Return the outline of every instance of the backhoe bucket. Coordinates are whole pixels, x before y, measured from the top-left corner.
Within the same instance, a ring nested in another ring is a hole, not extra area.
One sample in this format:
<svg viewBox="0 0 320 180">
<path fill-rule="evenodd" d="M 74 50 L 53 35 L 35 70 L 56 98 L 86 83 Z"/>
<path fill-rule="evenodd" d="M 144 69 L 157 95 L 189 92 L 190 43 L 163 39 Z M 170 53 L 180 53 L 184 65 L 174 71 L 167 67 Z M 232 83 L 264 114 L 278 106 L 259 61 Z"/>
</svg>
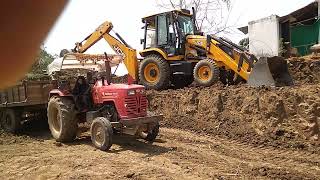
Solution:
<svg viewBox="0 0 320 180">
<path fill-rule="evenodd" d="M 251 72 L 248 80 L 248 84 L 251 86 L 257 87 L 262 86 L 289 86 L 293 85 L 293 81 L 291 76 L 289 73 L 287 63 L 282 57 L 278 57 L 276 56 L 271 58 L 265 57 L 261 57 L 254 65 L 252 72 Z"/>
</svg>

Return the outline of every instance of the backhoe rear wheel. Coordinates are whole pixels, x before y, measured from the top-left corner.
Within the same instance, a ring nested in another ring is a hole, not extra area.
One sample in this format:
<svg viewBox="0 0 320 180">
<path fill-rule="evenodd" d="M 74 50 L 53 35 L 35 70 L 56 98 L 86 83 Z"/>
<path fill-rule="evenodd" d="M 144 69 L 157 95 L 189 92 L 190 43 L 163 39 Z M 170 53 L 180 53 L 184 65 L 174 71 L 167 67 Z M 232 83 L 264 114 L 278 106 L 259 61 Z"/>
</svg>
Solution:
<svg viewBox="0 0 320 180">
<path fill-rule="evenodd" d="M 139 70 L 139 78 L 141 82 L 146 88 L 147 89 L 153 89 L 158 90 L 167 89 L 169 85 L 170 79 L 170 68 L 168 62 L 160 56 L 159 55 L 151 54 L 153 55 L 149 55 L 140 63 Z"/>
<path fill-rule="evenodd" d="M 53 137 L 59 142 L 69 142 L 74 140 L 76 136 L 78 126 L 77 124 L 77 120 L 75 117 L 75 108 L 74 104 L 72 100 L 65 97 L 61 97 L 53 96 L 49 101 L 47 111 L 48 120 L 49 128 Z"/>
<path fill-rule="evenodd" d="M 212 59 L 206 59 L 199 61 L 194 68 L 194 72 L 193 73 L 195 82 L 199 85 L 201 86 L 205 86 L 207 87 L 212 85 L 218 81 L 219 81 L 219 76 L 220 74 L 219 69 L 215 63 Z"/>
</svg>

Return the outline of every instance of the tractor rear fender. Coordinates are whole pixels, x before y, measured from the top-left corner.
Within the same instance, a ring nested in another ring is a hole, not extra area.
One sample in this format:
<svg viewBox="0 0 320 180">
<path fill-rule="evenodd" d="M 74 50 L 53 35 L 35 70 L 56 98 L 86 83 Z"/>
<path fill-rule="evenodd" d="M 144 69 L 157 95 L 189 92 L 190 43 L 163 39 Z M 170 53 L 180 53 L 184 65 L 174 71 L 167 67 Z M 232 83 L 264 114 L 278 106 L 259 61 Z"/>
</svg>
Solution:
<svg viewBox="0 0 320 180">
<path fill-rule="evenodd" d="M 58 89 L 54 89 L 50 91 L 49 94 L 49 98 L 51 98 L 53 96 L 61 96 L 72 97 L 72 96 L 68 90 L 68 92 L 64 92 Z"/>
<path fill-rule="evenodd" d="M 49 92 L 49 97 L 56 96 L 65 96 L 67 95 L 58 89 L 54 89 Z"/>
</svg>

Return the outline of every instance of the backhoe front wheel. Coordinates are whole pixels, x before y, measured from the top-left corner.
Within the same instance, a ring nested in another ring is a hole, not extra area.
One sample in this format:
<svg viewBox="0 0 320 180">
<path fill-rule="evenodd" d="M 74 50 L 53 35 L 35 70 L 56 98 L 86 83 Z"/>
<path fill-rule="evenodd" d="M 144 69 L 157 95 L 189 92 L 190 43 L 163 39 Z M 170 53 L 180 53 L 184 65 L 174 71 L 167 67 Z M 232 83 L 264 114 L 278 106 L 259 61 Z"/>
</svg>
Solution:
<svg viewBox="0 0 320 180">
<path fill-rule="evenodd" d="M 194 68 L 193 76 L 196 83 L 201 86 L 205 86 L 207 87 L 212 85 L 218 81 L 219 81 L 219 69 L 213 60 L 209 59 L 206 59 L 199 61 Z"/>
<path fill-rule="evenodd" d="M 148 89 L 153 89 L 158 90 L 165 89 L 169 86 L 170 78 L 170 68 L 168 62 L 160 56 L 158 55 L 149 55 L 140 63 L 139 70 L 139 78 L 142 84 Z"/>
</svg>

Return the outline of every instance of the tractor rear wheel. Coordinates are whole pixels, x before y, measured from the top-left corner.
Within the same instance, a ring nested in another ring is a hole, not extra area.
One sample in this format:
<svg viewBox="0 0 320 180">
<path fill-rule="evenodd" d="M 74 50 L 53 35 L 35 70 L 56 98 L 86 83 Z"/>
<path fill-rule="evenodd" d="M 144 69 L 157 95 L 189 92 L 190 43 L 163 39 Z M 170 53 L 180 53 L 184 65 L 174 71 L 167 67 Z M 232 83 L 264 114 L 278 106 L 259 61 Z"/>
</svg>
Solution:
<svg viewBox="0 0 320 180">
<path fill-rule="evenodd" d="M 113 133 L 112 126 L 110 122 L 107 118 L 103 117 L 98 117 L 94 119 L 91 125 L 90 131 L 91 133 L 91 139 L 94 146 L 99 149 L 103 151 L 109 150 L 112 145 L 112 137 Z"/>
<path fill-rule="evenodd" d="M 20 130 L 22 126 L 21 123 L 21 113 L 12 109 L 5 109 L 2 116 L 1 121 L 1 125 L 4 131 L 11 133 L 15 133 Z"/>
<path fill-rule="evenodd" d="M 205 86 L 207 87 L 212 85 L 218 81 L 219 81 L 219 78 L 220 74 L 219 69 L 213 60 L 209 59 L 205 59 L 200 61 L 195 65 L 193 75 L 194 75 L 194 79 L 197 84 L 201 86 Z"/>
<path fill-rule="evenodd" d="M 170 77 L 170 68 L 168 62 L 160 56 L 159 55 L 151 54 L 153 55 L 149 55 L 140 63 L 139 70 L 139 78 L 141 82 L 146 88 L 147 89 L 153 89 L 158 90 L 167 89 L 169 85 Z"/>
<path fill-rule="evenodd" d="M 75 107 L 73 101 L 67 98 L 63 97 L 61 97 L 53 96 L 49 101 L 47 111 L 48 120 L 49 128 L 53 137 L 59 142 L 69 142 L 74 140 L 76 136 L 78 126 L 77 124 L 77 120 L 75 117 Z"/>
</svg>

